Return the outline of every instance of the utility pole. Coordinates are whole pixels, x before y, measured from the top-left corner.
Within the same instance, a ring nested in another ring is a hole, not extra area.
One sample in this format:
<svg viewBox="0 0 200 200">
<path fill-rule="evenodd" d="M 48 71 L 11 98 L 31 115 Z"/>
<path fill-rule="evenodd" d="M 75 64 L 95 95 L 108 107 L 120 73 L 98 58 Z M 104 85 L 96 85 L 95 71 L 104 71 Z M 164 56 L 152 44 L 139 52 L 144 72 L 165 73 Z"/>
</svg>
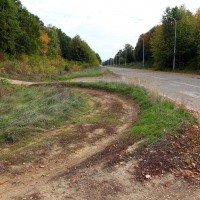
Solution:
<svg viewBox="0 0 200 200">
<path fill-rule="evenodd" d="M 143 43 L 143 68 L 144 66 L 145 59 L 144 54 L 144 37 L 142 37 Z"/>
<path fill-rule="evenodd" d="M 176 54 L 176 44 L 177 30 L 177 23 L 174 17 L 170 17 L 174 20 L 175 26 L 175 34 L 174 47 L 174 51 L 173 64 L 173 72 L 175 70 L 175 66 Z"/>
<path fill-rule="evenodd" d="M 127 63 L 127 48 L 125 51 L 125 67 Z"/>
</svg>

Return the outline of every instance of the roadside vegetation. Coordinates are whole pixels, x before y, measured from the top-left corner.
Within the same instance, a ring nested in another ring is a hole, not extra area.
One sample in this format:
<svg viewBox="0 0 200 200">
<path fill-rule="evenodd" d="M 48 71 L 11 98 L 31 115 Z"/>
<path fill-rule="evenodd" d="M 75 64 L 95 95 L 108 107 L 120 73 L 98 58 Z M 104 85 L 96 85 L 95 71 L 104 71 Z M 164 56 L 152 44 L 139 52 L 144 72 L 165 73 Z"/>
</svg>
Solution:
<svg viewBox="0 0 200 200">
<path fill-rule="evenodd" d="M 145 139 L 146 143 L 151 143 L 163 137 L 165 132 L 176 132 L 176 130 L 188 124 L 193 124 L 197 121 L 192 115 L 182 108 L 178 108 L 170 102 L 161 97 L 153 98 L 151 96 L 145 89 L 136 86 L 132 87 L 128 86 L 124 84 L 114 83 L 109 83 L 99 82 L 97 83 L 63 83 L 63 85 L 71 86 L 86 87 L 106 90 L 112 92 L 117 92 L 122 93 L 129 96 L 138 103 L 141 109 L 141 116 L 139 120 L 130 132 L 130 134 L 141 135 Z"/>
<path fill-rule="evenodd" d="M 153 68 L 157 70 L 172 71 L 174 51 L 175 31 L 175 25 L 176 27 L 176 64 L 175 68 L 176 72 L 182 72 L 200 74 L 200 19 L 200 8 L 197 8 L 196 13 L 193 13 L 184 6 L 176 7 L 178 6 L 172 8 L 168 7 L 164 12 L 162 18 L 161 24 L 157 25 L 153 27 L 147 32 L 143 33 L 139 36 L 138 41 L 135 47 L 127 43 L 124 48 L 119 50 L 113 58 L 110 58 L 103 63 L 103 65 L 118 65 L 120 66 L 125 64 L 136 63 L 132 64 L 134 68 L 138 62 L 143 62 L 143 43 L 144 45 L 144 50 L 145 68 Z"/>
<path fill-rule="evenodd" d="M 78 35 L 71 38 L 65 34 L 62 30 L 57 28 L 54 26 L 45 26 L 43 22 L 36 16 L 31 13 L 22 5 L 20 1 L 2 0 L 0 3 L 0 24 L 0 36 L 1 40 L 0 45 L 0 76 L 20 79 L 29 80 L 40 80 L 44 78 L 49 78 L 65 74 L 67 72 L 74 72 L 82 70 L 86 68 L 93 68 L 99 66 L 101 62 L 101 59 L 98 53 L 94 52 L 88 44 Z"/>
<path fill-rule="evenodd" d="M 0 62 L 0 67 L 1 71 L 0 76 L 6 78 L 21 80 L 28 81 L 53 81 L 57 80 L 59 81 L 73 79 L 71 78 L 86 77 L 99 76 L 108 74 L 112 73 L 109 70 L 98 66 L 94 67 L 88 67 L 90 66 L 86 63 L 77 62 L 73 61 L 69 61 L 65 60 L 60 57 L 56 58 L 51 58 L 43 57 L 43 58 L 36 56 L 32 56 L 34 57 L 26 57 L 25 61 L 15 60 L 11 61 L 11 60 Z"/>
<path fill-rule="evenodd" d="M 155 177 L 162 176 L 167 173 L 172 173 L 177 177 L 185 178 L 185 180 L 195 182 L 196 184 L 200 184 L 200 154 L 199 150 L 200 140 L 199 133 L 200 135 L 200 126 L 195 117 L 183 108 L 179 108 L 169 101 L 160 97 L 154 98 L 144 89 L 140 87 L 132 87 L 117 83 L 106 83 L 101 82 L 97 83 L 64 83 L 64 85 L 71 86 L 86 87 L 121 93 L 130 97 L 139 104 L 141 110 L 141 114 L 139 119 L 134 126 L 129 132 L 127 136 L 122 139 L 121 143 L 114 144 L 109 147 L 109 150 L 105 150 L 102 154 L 108 155 L 109 159 L 107 165 L 111 166 L 114 164 L 126 161 L 133 157 L 138 160 L 138 164 L 133 166 L 135 170 L 134 176 L 136 180 L 143 181 Z M 136 152 L 131 153 L 126 153 L 126 147 L 139 141 L 143 141 L 139 146 Z M 114 152 L 117 154 L 111 159 L 109 156 Z"/>
<path fill-rule="evenodd" d="M 77 35 L 71 38 L 59 29 L 53 26 L 47 26 L 37 17 L 24 8 L 20 1 L 2 0 L 0 4 L 0 62 L 0 77 L 25 80 L 48 82 L 43 85 L 25 87 L 12 85 L 6 79 L 0 79 L 0 150 L 0 175 L 10 171 L 14 178 L 23 173 L 31 166 L 26 163 L 37 166 L 36 173 L 45 166 L 53 164 L 57 173 L 58 166 L 66 171 L 66 157 L 72 155 L 82 148 L 87 148 L 86 157 L 79 155 L 79 161 L 89 163 L 85 166 L 90 169 L 93 153 L 92 147 L 96 145 L 95 142 L 99 142 L 99 149 L 94 156 L 95 162 L 104 158 L 104 165 L 106 166 L 133 159 L 138 160 L 137 165 L 130 165 L 135 169 L 134 173 L 136 179 L 142 181 L 170 172 L 179 177 L 183 177 L 189 180 L 193 179 L 200 184 L 200 126 L 195 117 L 188 111 L 159 96 L 155 96 L 138 86 L 130 86 L 118 83 L 107 83 L 103 82 L 89 83 L 61 82 L 70 79 L 82 77 L 91 77 L 109 74 L 109 70 L 99 67 L 101 59 L 98 53 L 94 52 L 88 44 Z M 141 34 L 135 48 L 127 43 L 123 50 L 119 50 L 116 55 L 103 63 L 105 65 L 117 65 L 122 67 L 163 70 L 169 72 L 172 68 L 175 20 L 177 27 L 177 37 L 176 70 L 183 72 L 188 72 L 200 73 L 200 8 L 194 15 L 182 5 L 181 7 L 167 8 L 162 18 L 162 23 L 146 33 Z M 102 102 L 102 96 L 108 92 L 97 94 L 95 90 L 84 93 L 70 87 L 88 88 L 108 91 L 109 100 Z M 119 125 L 126 125 L 128 116 L 132 116 L 127 128 L 116 130 Z M 137 151 L 128 152 L 127 147 L 136 143 Z M 137 102 L 140 113 L 136 105 L 134 118 L 129 112 Z M 145 67 L 142 67 L 143 47 L 143 41 L 145 49 Z M 118 101 L 121 95 L 126 96 L 132 100 L 128 101 Z M 109 93 L 120 93 L 114 101 Z M 103 138 L 106 146 L 100 146 Z M 110 135 L 113 140 L 108 141 Z M 90 98 L 94 94 L 94 99 Z"/>
<path fill-rule="evenodd" d="M 119 162 L 123 162 L 133 157 L 139 160 L 137 165 L 134 165 L 136 179 L 142 181 L 146 180 L 147 175 L 151 177 L 161 176 L 166 173 L 170 172 L 179 177 L 183 177 L 188 180 L 193 180 L 198 182 L 199 172 L 199 146 L 200 142 L 199 133 L 199 125 L 195 117 L 183 108 L 179 108 L 169 101 L 161 97 L 153 96 L 143 88 L 136 86 L 128 86 L 124 84 L 99 82 L 93 83 L 77 83 L 73 82 L 57 83 L 52 87 L 44 86 L 32 87 L 12 86 L 6 80 L 1 80 L 0 89 L 0 145 L 10 144 L 14 145 L 14 150 L 33 142 L 34 138 L 40 134 L 40 140 L 36 140 L 29 149 L 33 148 L 35 150 L 44 148 L 59 141 L 64 146 L 71 143 L 71 139 L 78 142 L 83 136 L 82 131 L 88 128 L 87 123 L 90 122 L 91 130 L 95 127 L 103 127 L 107 124 L 114 124 L 115 126 L 119 123 L 116 114 L 103 110 L 96 112 L 98 105 L 94 105 L 88 109 L 88 97 L 84 97 L 80 94 L 72 93 L 70 87 L 88 88 L 108 91 L 114 93 L 120 93 L 134 100 L 140 106 L 140 114 L 139 118 L 132 128 L 129 130 L 128 134 L 123 136 L 119 142 L 109 145 L 105 150 L 102 155 L 106 154 L 108 158 L 111 153 L 113 159 L 109 158 L 107 165 L 111 166 Z M 60 132 L 56 137 L 48 136 L 48 131 L 52 128 L 55 130 L 64 125 L 68 126 L 75 123 L 77 128 L 78 133 L 68 130 Z M 142 140 L 139 146 L 138 150 L 132 154 L 126 152 L 126 147 Z M 12 159 L 12 153 L 1 153 L 1 159 Z M 109 127 L 108 134 L 114 134 Z M 25 161 L 29 156 L 25 157 L 19 161 Z M 83 117 L 80 117 L 83 113 L 89 113 Z M 26 155 L 22 153 L 18 156 Z M 43 139 L 41 137 L 46 134 Z"/>
<path fill-rule="evenodd" d="M 163 137 L 163 133 L 168 131 L 173 132 L 188 124 L 194 124 L 196 121 L 192 115 L 182 108 L 178 108 L 170 102 L 160 97 L 153 97 L 144 89 L 136 86 L 131 87 L 124 84 L 114 83 L 106 83 L 102 82 L 94 83 L 73 83 L 75 82 L 64 83 L 56 84 L 57 88 L 51 87 L 30 87 L 28 88 L 12 86 L 4 80 L 1 80 L 0 90 L 1 97 L 0 101 L 1 105 L 1 133 L 1 141 L 5 142 L 7 141 L 14 142 L 23 138 L 28 130 L 32 130 L 32 132 L 36 132 L 41 129 L 48 128 L 55 126 L 59 126 L 63 122 L 67 120 L 85 105 L 86 100 L 75 94 L 71 93 L 69 89 L 65 88 L 64 86 L 86 87 L 105 90 L 112 92 L 122 93 L 129 96 L 138 103 L 141 109 L 141 116 L 139 120 L 130 132 L 132 134 L 141 135 L 146 141 L 146 143 L 150 143 Z"/>
<path fill-rule="evenodd" d="M 87 108 L 87 98 L 82 97 L 66 88 L 60 87 L 29 87 L 29 88 L 13 86 L 8 83 L 4 80 L 0 80 L 0 85 L 0 144 L 9 143 L 15 143 L 24 140 L 28 140 L 32 136 L 47 129 L 54 127 L 58 127 L 69 122 L 71 118 L 76 116 L 82 111 Z"/>
<path fill-rule="evenodd" d="M 65 74 L 57 76 L 54 76 L 46 80 L 49 81 L 49 80 L 52 81 L 63 81 L 72 79 L 76 78 L 87 77 L 95 77 L 105 75 L 107 75 L 113 73 L 109 70 L 105 68 L 100 67 L 97 67 L 93 68 L 89 68 L 79 71 L 73 72 L 69 72 Z"/>
</svg>

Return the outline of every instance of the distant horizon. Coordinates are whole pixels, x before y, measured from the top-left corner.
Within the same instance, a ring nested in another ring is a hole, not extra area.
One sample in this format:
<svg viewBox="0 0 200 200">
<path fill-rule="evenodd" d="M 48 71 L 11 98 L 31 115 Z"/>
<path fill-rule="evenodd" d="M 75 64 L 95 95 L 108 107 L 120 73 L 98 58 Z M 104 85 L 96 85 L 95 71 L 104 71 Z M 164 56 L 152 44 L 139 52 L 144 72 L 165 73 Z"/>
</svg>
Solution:
<svg viewBox="0 0 200 200">
<path fill-rule="evenodd" d="M 69 36 L 73 38 L 76 35 L 80 35 L 81 38 L 86 41 L 91 48 L 100 55 L 102 61 L 113 58 L 118 51 L 124 48 L 125 44 L 131 44 L 134 48 L 140 35 L 148 31 L 152 28 L 160 23 L 164 12 L 167 7 L 172 7 L 185 5 L 187 9 L 194 13 L 199 7 L 199 0 L 176 0 L 178 1 L 169 0 L 165 2 L 161 2 L 157 0 L 152 0 L 147 2 L 144 0 L 139 1 L 135 4 L 130 0 L 114 0 L 94 2 L 93 0 L 59 0 L 55 1 L 51 0 L 35 0 L 34 3 L 30 0 L 21 0 L 22 5 L 28 9 L 32 13 L 38 16 L 43 21 L 46 26 L 50 24 L 59 28 Z"/>
</svg>

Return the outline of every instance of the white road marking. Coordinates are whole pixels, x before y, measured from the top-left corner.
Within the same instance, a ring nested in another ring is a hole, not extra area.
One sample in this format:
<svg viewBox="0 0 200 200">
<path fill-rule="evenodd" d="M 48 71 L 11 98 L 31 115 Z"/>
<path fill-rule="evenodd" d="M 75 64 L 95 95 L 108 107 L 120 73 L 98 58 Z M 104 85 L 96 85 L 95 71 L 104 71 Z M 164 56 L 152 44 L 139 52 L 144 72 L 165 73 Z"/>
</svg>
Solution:
<svg viewBox="0 0 200 200">
<path fill-rule="evenodd" d="M 176 81 L 172 81 L 172 82 L 180 84 L 189 86 L 199 88 L 200 90 L 200 86 L 193 85 L 191 84 L 184 83 Z"/>
<path fill-rule="evenodd" d="M 194 98 L 200 98 L 200 93 L 196 92 L 180 91 L 180 93 L 185 94 Z"/>
<path fill-rule="evenodd" d="M 199 88 L 200 90 L 200 86 L 195 85 L 182 82 L 177 81 L 173 81 L 167 78 L 163 78 L 156 76 L 148 74 L 148 72 L 144 73 L 145 72 L 135 72 L 135 74 L 140 74 L 140 75 L 154 78 L 158 79 L 165 80 L 170 83 L 172 83 L 184 85 L 192 87 Z M 128 72 L 125 72 L 129 74 L 127 75 L 134 75 Z M 125 69 L 121 69 L 122 71 Z"/>
<path fill-rule="evenodd" d="M 170 85 L 180 87 L 180 84 L 170 83 Z"/>
<path fill-rule="evenodd" d="M 153 78 L 155 78 L 168 81 L 169 83 L 170 81 L 172 85 L 172 82 L 175 83 L 176 86 L 180 85 L 179 86 L 181 85 L 179 84 L 186 85 L 192 87 L 199 88 L 200 90 L 200 86 L 198 86 L 190 84 L 177 81 L 173 81 L 169 79 L 158 77 L 157 76 L 145 75 Z"/>
<path fill-rule="evenodd" d="M 167 79 L 159 77 L 153 76 L 151 77 L 163 80 L 167 80 Z"/>
</svg>

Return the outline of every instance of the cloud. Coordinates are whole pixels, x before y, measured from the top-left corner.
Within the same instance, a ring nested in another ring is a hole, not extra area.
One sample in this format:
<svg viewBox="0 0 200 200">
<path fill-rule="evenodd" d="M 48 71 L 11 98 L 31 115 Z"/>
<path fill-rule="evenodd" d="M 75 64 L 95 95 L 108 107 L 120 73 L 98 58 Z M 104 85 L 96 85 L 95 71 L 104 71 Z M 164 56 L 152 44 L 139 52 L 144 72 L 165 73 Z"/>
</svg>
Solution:
<svg viewBox="0 0 200 200">
<path fill-rule="evenodd" d="M 162 15 L 167 6 L 179 6 L 185 3 L 186 7 L 192 11 L 195 12 L 199 5 L 199 0 L 168 0 L 164 1 L 156 0 L 142 0 L 138 1 L 128 0 L 70 0 L 33 0 L 25 0 L 21 0 L 22 4 L 31 12 L 39 16 L 39 17 L 46 25 L 51 24 L 62 29 L 65 33 L 71 37 L 73 37 L 78 34 L 97 52 L 98 52 L 103 59 L 106 59 L 115 55 L 119 49 L 122 49 L 127 42 L 135 46 L 139 35 L 147 31 L 161 21 Z"/>
</svg>

